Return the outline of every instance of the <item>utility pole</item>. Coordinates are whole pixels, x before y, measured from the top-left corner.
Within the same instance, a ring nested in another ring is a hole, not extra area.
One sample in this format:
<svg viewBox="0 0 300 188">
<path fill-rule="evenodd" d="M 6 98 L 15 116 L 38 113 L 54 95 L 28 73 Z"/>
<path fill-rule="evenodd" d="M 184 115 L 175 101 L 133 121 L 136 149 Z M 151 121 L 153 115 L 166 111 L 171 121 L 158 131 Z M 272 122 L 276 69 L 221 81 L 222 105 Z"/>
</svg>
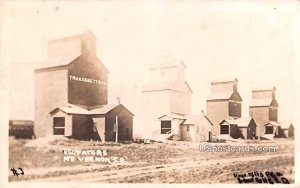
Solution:
<svg viewBox="0 0 300 188">
<path fill-rule="evenodd" d="M 115 122 L 116 128 L 116 143 L 118 143 L 118 116 L 116 116 L 116 124 Z"/>
<path fill-rule="evenodd" d="M 117 144 L 118 142 L 118 116 L 116 116 L 116 121 L 115 126 L 116 124 L 116 130 L 115 128 L 116 132 L 116 140 L 115 140 Z M 118 104 L 120 104 L 120 99 L 121 98 L 117 97 Z"/>
<path fill-rule="evenodd" d="M 259 130 L 258 134 L 259 132 L 259 137 L 258 137 L 260 141 L 261 139 L 261 126 L 259 126 Z"/>
</svg>

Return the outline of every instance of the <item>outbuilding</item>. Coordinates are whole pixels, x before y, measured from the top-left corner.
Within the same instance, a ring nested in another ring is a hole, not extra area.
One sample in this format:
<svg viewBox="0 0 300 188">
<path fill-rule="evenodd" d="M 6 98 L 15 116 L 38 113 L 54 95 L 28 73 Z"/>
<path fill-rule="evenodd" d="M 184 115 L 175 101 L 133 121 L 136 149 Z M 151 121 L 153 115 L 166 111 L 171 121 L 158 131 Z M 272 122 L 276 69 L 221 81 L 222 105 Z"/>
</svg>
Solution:
<svg viewBox="0 0 300 188">
<path fill-rule="evenodd" d="M 160 123 L 160 130 L 161 131 L 157 132 L 159 134 L 154 134 L 154 138 L 158 138 L 159 137 L 162 139 L 168 139 L 177 140 L 181 140 L 180 126 L 182 122 L 186 119 L 184 116 L 177 114 L 173 113 L 169 113 L 171 114 L 160 116 L 158 119 Z"/>
<path fill-rule="evenodd" d="M 236 119 L 230 118 L 223 120 L 220 124 L 220 131 L 221 135 L 227 135 L 235 139 L 239 138 L 244 139 L 254 139 L 256 135 L 256 124 L 252 117 L 244 117 Z"/>
<path fill-rule="evenodd" d="M 265 129 L 265 134 L 260 137 L 263 137 L 265 139 L 274 139 L 275 137 L 279 137 L 280 124 L 278 122 L 272 121 L 270 121 L 264 125 Z"/>
<path fill-rule="evenodd" d="M 162 116 L 157 119 L 160 121 L 161 127 L 160 131 L 156 133 L 154 138 L 157 140 L 165 140 L 165 139 L 181 141 L 198 142 L 207 141 L 211 138 L 212 124 L 208 118 L 204 115 L 196 115 L 184 116 L 177 114 L 172 113 L 170 114 Z"/>
<path fill-rule="evenodd" d="M 284 123 L 280 123 L 279 136 L 279 137 L 286 138 L 293 137 L 294 135 L 294 127 L 292 123 L 290 122 L 282 122 Z"/>
<path fill-rule="evenodd" d="M 121 104 L 108 104 L 96 109 L 90 110 L 84 109 L 74 105 L 69 105 L 66 107 L 59 107 L 50 112 L 53 122 L 53 135 L 62 135 L 77 139 L 86 140 L 91 139 L 105 141 L 115 141 L 118 134 L 118 140 L 122 141 L 127 140 L 132 140 L 133 114 L 129 111 Z"/>
<path fill-rule="evenodd" d="M 188 118 L 180 125 L 181 127 L 181 140 L 186 141 L 198 142 L 207 141 L 211 139 L 212 133 L 212 127 L 213 125 L 209 119 L 204 115 L 193 115 L 193 116 L 186 117 Z"/>
</svg>

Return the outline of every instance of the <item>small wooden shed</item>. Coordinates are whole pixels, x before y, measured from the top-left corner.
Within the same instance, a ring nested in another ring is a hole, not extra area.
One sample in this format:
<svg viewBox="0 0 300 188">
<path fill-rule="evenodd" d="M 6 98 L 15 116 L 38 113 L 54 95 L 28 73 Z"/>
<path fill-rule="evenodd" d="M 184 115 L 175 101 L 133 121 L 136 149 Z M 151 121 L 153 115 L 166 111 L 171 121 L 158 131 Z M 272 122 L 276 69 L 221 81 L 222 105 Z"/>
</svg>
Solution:
<svg viewBox="0 0 300 188">
<path fill-rule="evenodd" d="M 181 127 L 181 140 L 184 141 L 190 141 L 195 142 L 208 141 L 210 138 L 211 133 L 213 124 L 211 122 L 205 115 L 193 115 L 195 116 L 190 116 L 180 125 Z"/>
<path fill-rule="evenodd" d="M 233 138 L 251 139 L 255 138 L 256 134 L 256 124 L 252 117 L 243 117 L 236 119 L 230 118 L 223 120 L 220 124 L 220 133 L 226 135 L 226 134 Z"/>
<path fill-rule="evenodd" d="M 126 108 L 121 104 L 112 104 L 104 105 L 100 107 L 90 110 L 82 108 L 78 106 L 69 104 L 67 107 L 60 107 L 53 110 L 50 114 L 52 118 L 53 129 L 52 130 L 52 134 L 57 135 L 61 135 L 66 136 L 77 139 L 83 140 L 87 140 L 94 139 L 92 140 L 111 141 L 116 141 L 116 135 L 118 135 L 118 141 L 132 140 L 133 124 L 133 114 Z M 118 134 L 115 133 L 118 131 Z"/>
<path fill-rule="evenodd" d="M 279 137 L 286 138 L 293 137 L 294 135 L 294 127 L 292 123 L 290 122 L 284 122 L 280 124 L 279 135 Z"/>
</svg>

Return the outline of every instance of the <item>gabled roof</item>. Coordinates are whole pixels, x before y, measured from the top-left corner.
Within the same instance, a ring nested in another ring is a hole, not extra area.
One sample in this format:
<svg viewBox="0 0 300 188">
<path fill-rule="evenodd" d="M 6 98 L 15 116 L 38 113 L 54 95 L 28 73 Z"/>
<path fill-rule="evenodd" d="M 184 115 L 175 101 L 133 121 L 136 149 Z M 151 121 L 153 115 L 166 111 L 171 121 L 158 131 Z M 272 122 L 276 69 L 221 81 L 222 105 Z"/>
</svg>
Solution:
<svg viewBox="0 0 300 188">
<path fill-rule="evenodd" d="M 250 123 L 253 118 L 251 117 L 243 117 L 236 119 L 234 119 L 230 117 L 226 119 L 221 122 L 220 124 L 224 124 L 222 123 L 226 122 L 231 125 L 237 125 L 239 127 L 248 127 Z"/>
<path fill-rule="evenodd" d="M 186 66 L 183 61 L 178 62 L 170 61 L 171 62 L 167 62 L 161 63 L 151 64 L 149 67 L 150 70 L 153 69 L 169 68 L 176 67 L 180 64 L 182 64 L 185 69 L 186 67 Z"/>
<path fill-rule="evenodd" d="M 231 91 L 229 92 L 212 92 L 208 97 L 207 101 L 218 100 L 228 100 L 232 98 L 233 96 L 237 97 L 236 100 L 241 101 L 242 101 L 242 100 L 238 92 Z"/>
<path fill-rule="evenodd" d="M 79 58 L 80 58 L 84 57 L 80 54 L 72 54 L 65 56 L 60 56 L 51 58 L 47 60 L 46 61 L 46 62 L 39 65 L 34 69 L 36 70 L 47 69 L 49 68 L 69 66 L 72 63 Z M 106 70 L 108 74 L 109 72 L 105 65 L 100 61 L 98 57 L 92 60 L 94 61 L 98 61 L 98 63 L 102 63 L 101 64 L 105 70 Z"/>
<path fill-rule="evenodd" d="M 174 82 L 172 81 L 167 81 L 163 82 L 155 82 L 149 83 L 145 85 L 144 84 L 142 91 L 152 91 L 167 90 L 171 90 L 173 88 Z"/>
<path fill-rule="evenodd" d="M 263 126 L 266 126 L 270 125 L 275 126 L 280 126 L 281 124 L 277 122 L 273 121 L 270 121 Z"/>
<path fill-rule="evenodd" d="M 89 115 L 104 115 L 106 114 L 117 107 L 120 106 L 127 110 L 130 114 L 135 115 L 132 113 L 126 108 L 121 104 L 111 104 L 103 105 L 102 107 L 91 110 L 88 110 L 75 105 L 70 104 L 66 107 L 60 107 L 56 108 L 52 111 L 49 113 L 51 114 L 55 113 L 58 110 L 60 110 L 67 114 L 72 114 Z"/>
<path fill-rule="evenodd" d="M 188 116 L 186 119 L 181 125 L 189 125 L 204 124 L 202 123 L 207 122 L 212 125 L 213 125 L 210 120 L 209 120 L 207 116 L 203 115 L 191 115 L 193 116 Z"/>
<path fill-rule="evenodd" d="M 179 119 L 184 120 L 187 118 L 183 116 L 178 114 L 172 113 L 169 114 L 167 114 L 159 117 L 158 119 L 162 119 L 163 117 L 167 117 L 171 119 Z"/>
<path fill-rule="evenodd" d="M 260 107 L 271 106 L 272 104 L 277 107 L 278 107 L 278 105 L 276 101 L 277 100 L 275 100 L 271 98 L 254 98 L 256 99 L 252 99 L 250 103 L 250 107 Z"/>
<path fill-rule="evenodd" d="M 190 87 L 187 82 L 179 83 L 178 83 L 175 81 L 165 81 L 161 82 L 155 82 L 149 83 L 143 86 L 143 87 L 142 91 L 145 92 L 153 91 L 170 90 L 176 90 L 180 88 L 177 88 L 181 86 L 185 85 L 189 90 L 192 94 L 192 91 Z M 180 86 L 179 85 L 180 83 Z"/>
<path fill-rule="evenodd" d="M 262 86 L 257 86 L 251 89 L 253 90 L 251 91 L 255 91 L 253 92 L 258 91 L 271 91 L 276 90 L 276 87 L 275 86 L 267 85 L 260 85 Z"/>
<path fill-rule="evenodd" d="M 194 125 L 198 123 L 196 122 L 199 122 L 200 119 L 204 117 L 200 115 L 195 115 L 191 116 L 188 116 L 184 122 L 182 124 L 188 125 L 186 124 L 190 125 Z"/>
<path fill-rule="evenodd" d="M 288 121 L 286 122 L 284 122 L 280 123 L 280 124 L 281 129 L 289 129 L 291 125 L 292 126 L 293 126 L 292 122 Z"/>
<path fill-rule="evenodd" d="M 53 39 L 48 40 L 48 43 L 54 43 L 64 41 L 79 40 L 83 37 L 89 36 L 90 37 L 91 37 L 96 40 L 97 39 L 93 32 L 92 32 L 89 30 L 85 31 L 83 33 L 69 36 L 64 36 L 56 38 L 51 38 Z"/>
<path fill-rule="evenodd" d="M 243 117 L 236 119 L 235 122 L 236 123 L 238 127 L 248 127 L 252 119 L 252 117 Z"/>
<path fill-rule="evenodd" d="M 233 93 L 233 91 L 229 92 L 214 92 L 210 94 L 207 100 L 226 100 L 230 99 Z"/>
<path fill-rule="evenodd" d="M 58 110 L 60 110 L 65 113 L 70 114 L 77 114 L 88 115 L 89 113 L 89 111 L 83 108 L 79 107 L 75 105 L 69 104 L 68 106 L 64 107 L 60 107 L 56 108 L 52 111 L 49 113 L 51 114 L 55 113 Z"/>
<path fill-rule="evenodd" d="M 66 66 L 68 65 L 76 59 L 81 56 L 80 52 L 79 54 L 70 54 L 66 56 L 61 56 L 55 57 L 48 59 L 43 63 L 39 64 L 36 68 L 36 70 L 49 68 L 62 66 Z"/>
<path fill-rule="evenodd" d="M 121 104 L 109 104 L 102 106 L 102 107 L 91 110 L 89 112 L 90 115 L 104 115 L 108 113 L 114 109 L 118 107 L 121 107 L 127 111 L 131 114 L 134 115 L 131 111 L 129 111 L 126 107 Z"/>
<path fill-rule="evenodd" d="M 118 106 L 120 105 L 118 104 L 109 104 L 105 105 L 103 107 L 94 109 L 89 111 L 90 115 L 91 114 L 103 115 L 109 112 Z"/>
<path fill-rule="evenodd" d="M 52 43 L 63 42 L 67 41 L 80 40 L 82 36 L 81 34 L 76 34 L 78 35 L 67 36 L 56 38 L 52 38 L 48 40 L 48 43 Z"/>
<path fill-rule="evenodd" d="M 235 124 L 235 119 L 232 117 L 230 116 L 228 117 L 222 121 L 221 122 L 220 124 L 223 124 L 225 122 L 229 124 Z"/>
<path fill-rule="evenodd" d="M 236 82 L 234 81 L 238 82 L 237 78 L 226 78 L 224 79 L 215 79 L 211 81 L 211 84 L 225 83 Z"/>
</svg>

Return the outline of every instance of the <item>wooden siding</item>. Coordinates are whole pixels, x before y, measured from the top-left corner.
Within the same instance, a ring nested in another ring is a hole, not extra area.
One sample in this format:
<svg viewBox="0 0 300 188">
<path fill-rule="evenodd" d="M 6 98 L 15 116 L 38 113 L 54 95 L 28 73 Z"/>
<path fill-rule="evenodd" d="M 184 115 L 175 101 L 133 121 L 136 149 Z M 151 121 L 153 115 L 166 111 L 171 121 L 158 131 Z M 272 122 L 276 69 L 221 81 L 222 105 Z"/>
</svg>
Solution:
<svg viewBox="0 0 300 188">
<path fill-rule="evenodd" d="M 119 126 L 118 131 L 118 139 L 121 141 L 128 140 L 132 140 L 133 130 L 133 115 L 128 111 L 124 108 L 120 106 L 117 107 L 105 115 L 106 119 L 105 120 L 105 140 L 108 141 L 115 141 L 116 136 L 114 128 L 114 124 L 116 123 L 116 116 L 118 116 L 118 122 Z"/>
<path fill-rule="evenodd" d="M 250 116 L 252 116 L 257 126 L 256 130 L 256 134 L 257 136 L 261 136 L 265 133 L 265 129 L 264 125 L 268 123 L 270 121 L 269 118 L 269 107 L 254 107 L 249 109 L 250 111 Z"/>
<path fill-rule="evenodd" d="M 67 70 L 62 69 L 62 70 L 45 71 L 37 72 L 35 74 L 35 124 L 34 131 L 37 137 L 45 136 L 52 133 L 52 118 L 49 113 L 53 110 L 58 107 L 67 105 L 67 95 L 68 91 L 67 78 Z"/>
<path fill-rule="evenodd" d="M 76 59 L 70 66 L 68 73 L 68 102 L 72 104 L 92 106 L 97 105 L 103 105 L 107 104 L 107 71 L 103 64 L 96 59 L 83 58 L 85 56 L 80 56 L 82 57 Z M 70 76 L 74 76 L 84 78 L 99 80 L 106 84 L 101 84 L 91 83 L 70 79 Z"/>
<path fill-rule="evenodd" d="M 229 116 L 237 118 L 241 117 L 241 103 L 237 102 L 229 102 Z"/>
</svg>

